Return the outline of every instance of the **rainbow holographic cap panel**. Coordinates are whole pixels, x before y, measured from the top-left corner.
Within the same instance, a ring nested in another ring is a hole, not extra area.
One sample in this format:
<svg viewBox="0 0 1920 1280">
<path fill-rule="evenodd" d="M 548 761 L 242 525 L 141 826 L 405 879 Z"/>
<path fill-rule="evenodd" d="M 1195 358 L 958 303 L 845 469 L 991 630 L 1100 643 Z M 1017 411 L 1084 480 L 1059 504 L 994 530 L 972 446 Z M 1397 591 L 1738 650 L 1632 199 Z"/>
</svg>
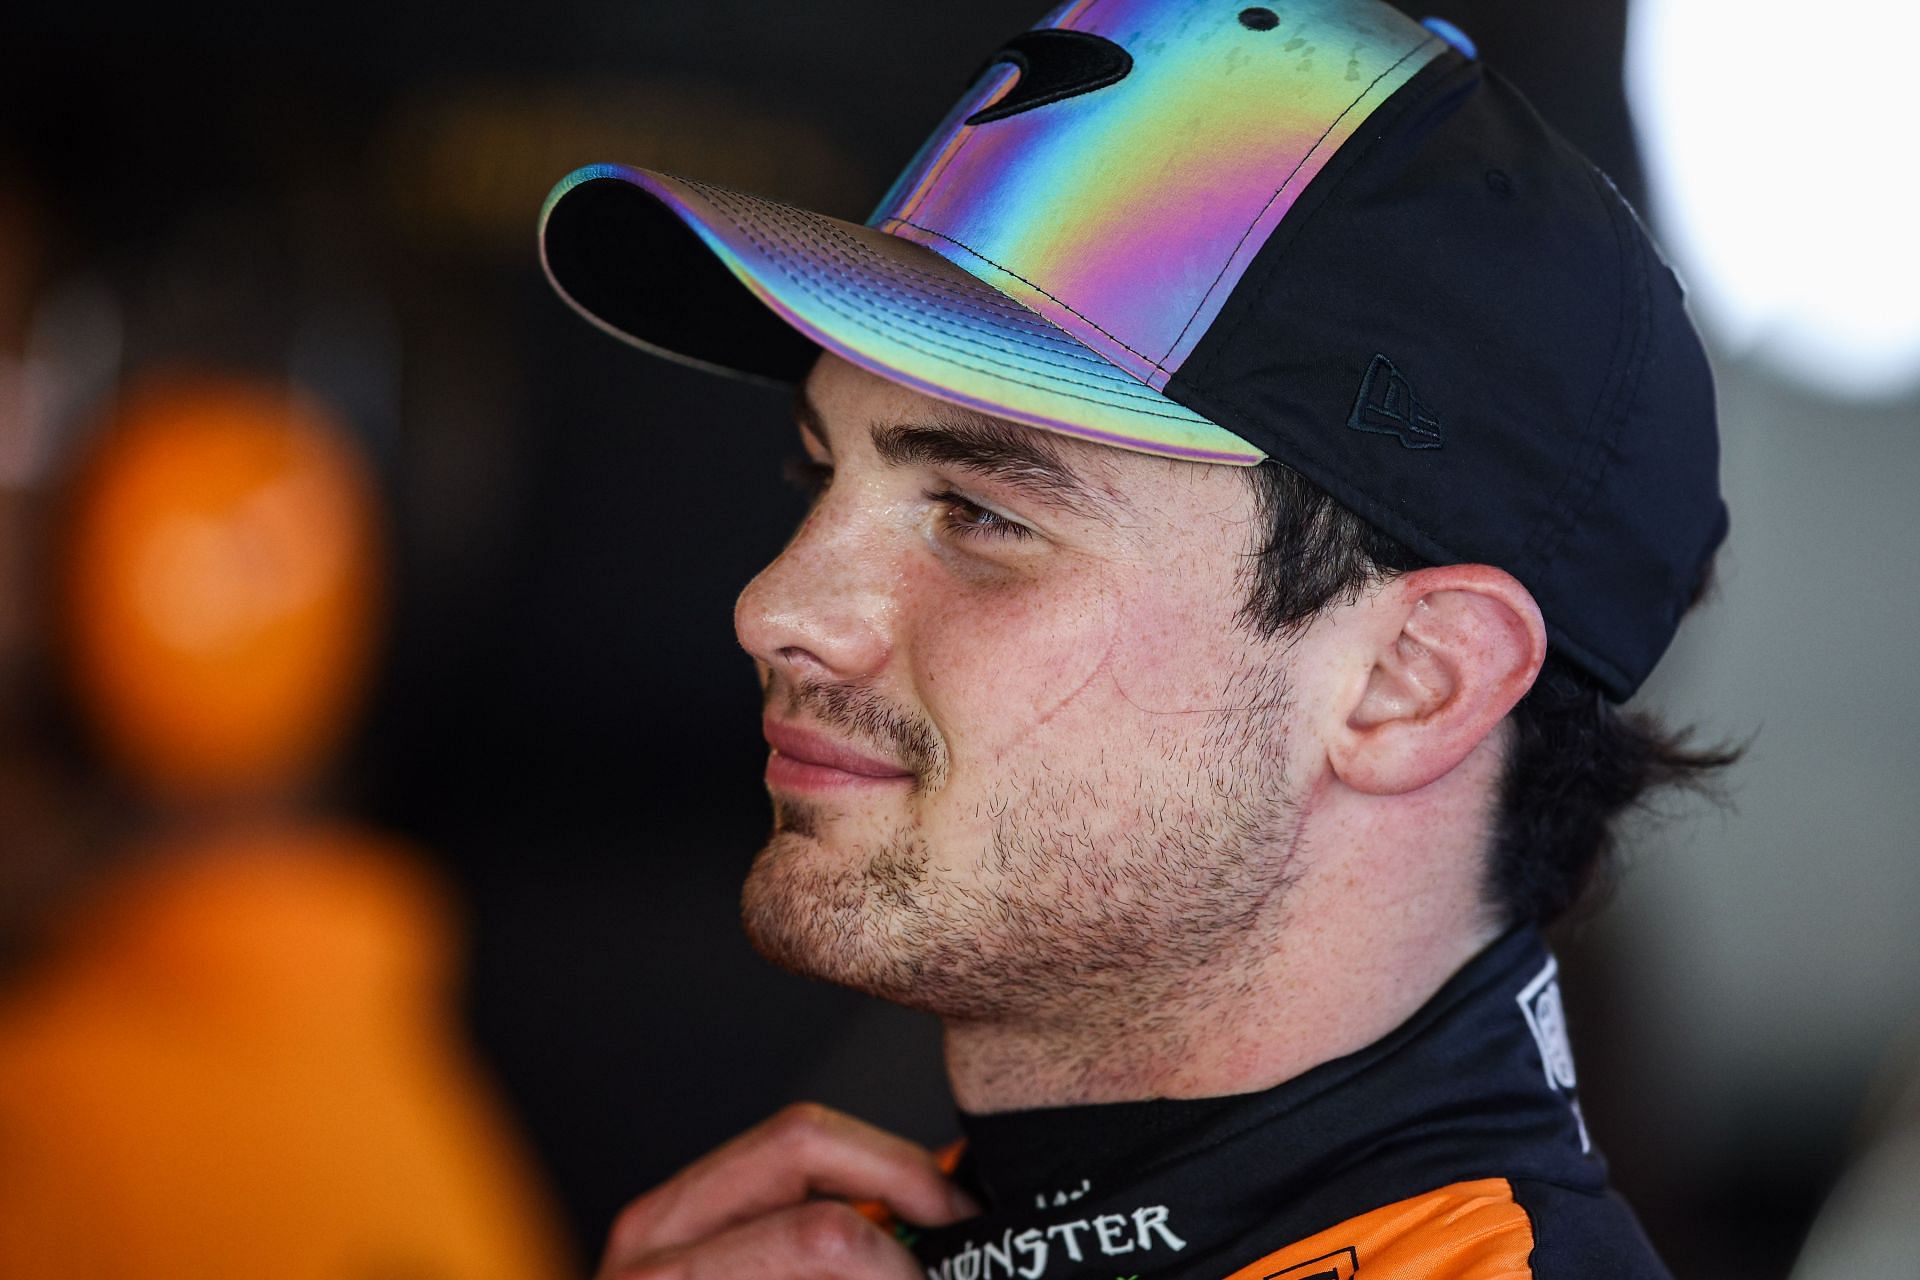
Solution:
<svg viewBox="0 0 1920 1280">
<path fill-rule="evenodd" d="M 964 100 L 883 203 L 872 225 L 926 246 L 1028 306 L 1106 360 L 1159 391 L 1179 369 L 1265 243 L 1311 181 L 1382 103 L 1448 45 L 1394 9 L 1326 0 L 1304 0 L 1271 10 L 1145 0 L 1079 0 L 1056 13 L 1049 30 L 1012 43 L 1023 64 L 1004 65 Z M 1125 75 L 1109 85 L 969 126 L 968 121 L 1039 75 L 1067 76 L 1074 57 L 1091 63 L 1105 50 Z"/>
<path fill-rule="evenodd" d="M 543 259 L 558 290 L 597 324 L 663 354 L 730 371 L 796 379 L 791 342 L 767 336 L 758 316 L 742 325 L 758 339 L 722 351 L 689 336 L 689 311 L 752 299 L 817 345 L 918 390 L 1019 421 L 1127 448 L 1196 460 L 1251 464 L 1265 451 L 1161 394 L 1269 237 L 1316 174 L 1398 88 L 1449 47 L 1439 37 L 1377 0 L 1299 0 L 1277 11 L 1187 0 L 1076 0 L 1005 46 L 927 144 L 866 228 L 648 170 L 598 164 L 569 175 L 550 196 L 543 218 Z M 636 191 L 679 220 L 739 282 L 626 279 L 653 299 L 609 296 L 607 259 L 638 250 L 650 212 Z M 582 245 L 621 235 L 628 244 L 583 255 Z"/>
</svg>

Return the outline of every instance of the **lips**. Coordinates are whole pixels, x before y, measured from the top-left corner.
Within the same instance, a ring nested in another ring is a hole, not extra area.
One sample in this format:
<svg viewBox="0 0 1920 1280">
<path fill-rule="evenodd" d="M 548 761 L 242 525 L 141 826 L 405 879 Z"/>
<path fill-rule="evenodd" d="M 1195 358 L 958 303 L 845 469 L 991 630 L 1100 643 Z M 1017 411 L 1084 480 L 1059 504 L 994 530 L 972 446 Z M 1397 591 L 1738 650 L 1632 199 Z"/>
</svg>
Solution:
<svg viewBox="0 0 1920 1280">
<path fill-rule="evenodd" d="M 803 789 L 911 781 L 915 775 L 894 763 L 864 755 L 828 737 L 768 719 L 763 722 L 763 733 L 772 750 L 766 776 L 771 785 Z"/>
</svg>

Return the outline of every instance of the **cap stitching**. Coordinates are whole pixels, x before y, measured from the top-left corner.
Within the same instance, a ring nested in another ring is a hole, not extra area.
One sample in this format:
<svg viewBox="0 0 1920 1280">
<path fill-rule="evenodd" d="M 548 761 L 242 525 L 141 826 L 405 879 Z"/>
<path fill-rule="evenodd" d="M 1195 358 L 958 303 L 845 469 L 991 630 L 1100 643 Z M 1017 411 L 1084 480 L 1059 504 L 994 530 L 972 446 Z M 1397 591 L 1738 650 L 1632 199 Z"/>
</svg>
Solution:
<svg viewBox="0 0 1920 1280">
<path fill-rule="evenodd" d="M 1306 153 L 1302 155 L 1279 186 L 1272 193 L 1248 224 L 1189 316 L 1159 361 L 1154 361 L 1154 368 L 1166 372 L 1163 362 L 1177 348 L 1216 290 L 1243 246 L 1280 195 L 1285 192 L 1306 162 L 1315 155 L 1337 125 L 1384 79 L 1423 48 L 1437 41 L 1438 37 L 1428 36 L 1410 48 L 1374 78 L 1326 127 Z"/>
<path fill-rule="evenodd" d="M 1004 338 L 1009 344 L 1036 350 L 1076 356 L 1104 371 L 1120 374 L 1118 370 L 1081 345 L 1072 343 L 1055 328 L 1050 335 L 1047 330 L 1030 326 L 1023 320 L 1020 328 L 1004 330 L 984 326 L 949 312 L 949 318 L 959 327 Z M 892 299 L 908 302 L 926 302 L 926 296 L 915 294 L 909 287 L 863 272 L 862 282 Z M 977 301 L 960 291 L 942 288 L 943 298 L 957 308 L 964 308 L 969 315 L 997 318 L 1005 314 L 972 304 Z M 841 257 L 841 265 L 850 270 L 861 271 L 866 264 Z M 1021 320 L 1019 316 L 1006 314 L 1008 321 Z M 1062 341 L 1053 340 L 1056 334 Z"/>
<path fill-rule="evenodd" d="M 857 314 L 832 305 L 831 298 L 846 296 L 841 291 L 818 288 L 834 278 L 811 267 L 805 258 L 782 255 L 782 268 L 800 288 L 844 318 L 871 325 Z M 1097 371 L 1110 371 L 1116 376 L 1110 390 L 1095 383 L 1065 379 L 1070 384 L 1104 391 L 1114 396 L 1157 403 L 1164 400 L 1139 382 L 1087 352 Z M 950 337 L 961 337 L 951 328 L 934 324 L 921 315 L 895 313 L 899 318 L 916 327 Z M 1036 347 L 1033 343 L 1015 338 L 1015 344 L 1044 352 L 1060 350 L 1065 354 L 1087 351 L 1068 339 L 1064 348 Z M 952 347 L 989 362 L 1029 372 L 1021 365 L 966 348 Z M 959 328 L 995 337 L 1001 336 L 998 331 L 955 320 L 951 323 Z M 740 230 L 765 251 L 770 248 L 753 229 L 742 225 Z M 1070 365 L 1043 359 L 1036 355 L 1035 362 L 1075 373 Z M 875 292 L 885 294 L 887 290 L 885 286 L 876 284 Z M 935 343 L 943 348 L 949 344 Z"/>
<path fill-rule="evenodd" d="M 956 238 L 928 227 L 899 217 L 887 220 L 897 222 L 951 243 L 1010 277 L 1019 281 L 1056 304 L 1125 350 L 1159 371 L 1166 372 L 1153 358 L 1137 350 L 1050 292 Z"/>
<path fill-rule="evenodd" d="M 805 253 L 785 253 L 782 249 L 798 250 L 814 247 L 839 259 L 848 269 L 862 273 L 862 285 L 890 298 L 908 302 L 924 301 L 896 283 L 886 280 L 884 273 L 894 265 L 877 254 L 856 260 L 857 244 L 853 253 L 832 246 L 802 246 L 762 224 L 751 224 L 736 220 L 735 227 L 764 253 L 775 257 L 785 271 L 814 280 L 827 280 Z M 953 326 L 1003 340 L 1012 345 L 1054 355 L 1079 357 L 1095 372 L 1109 373 L 1121 386 L 1136 387 L 1144 385 L 1093 352 L 983 283 L 984 297 L 1004 302 L 1010 310 L 1010 316 L 1033 330 L 1027 334 L 983 326 L 947 312 L 944 316 Z M 978 301 L 936 277 L 924 277 L 961 305 Z M 918 317 L 911 317 L 916 323 L 926 323 Z M 1052 334 L 1059 341 L 1045 341 Z"/>
<path fill-rule="evenodd" d="M 1084 355 L 1096 371 L 1112 373 L 1116 385 L 1109 388 L 1093 383 L 1063 379 L 1065 383 L 1103 392 L 1122 399 L 1141 400 L 1151 404 L 1168 403 L 1163 396 L 1125 371 L 1101 359 L 1099 355 L 1049 323 L 1046 318 L 1036 315 L 982 280 L 982 288 L 988 291 L 988 296 L 1006 301 L 1023 323 L 1039 326 L 1039 335 L 1044 337 L 1048 330 L 1060 336 L 1064 345 L 1060 347 L 1052 346 L 1038 347 L 1029 339 L 1017 334 L 1008 334 L 996 329 L 984 329 L 956 319 L 952 322 L 962 328 L 999 338 L 1004 337 L 1018 345 L 1043 351 L 1080 355 Z M 857 251 L 860 247 L 854 238 L 834 225 L 831 220 L 810 211 L 793 206 L 747 196 L 692 179 L 679 179 L 688 185 L 699 189 L 730 215 L 735 227 L 765 252 L 772 251 L 775 246 L 769 244 L 769 238 L 778 241 L 780 247 L 800 248 L 775 229 L 775 224 L 743 218 L 738 214 L 742 205 L 773 205 L 798 215 L 808 224 L 830 233 L 834 239 L 846 241 Z M 899 270 L 931 284 L 950 297 L 971 302 L 967 296 L 956 291 L 952 283 L 919 269 L 908 266 L 898 266 L 876 255 L 870 260 L 884 263 L 887 270 Z M 935 236 L 949 241 L 1000 270 L 1006 270 L 965 244 L 927 228 L 915 227 Z M 909 323 L 916 323 L 935 332 L 957 337 L 953 331 L 928 324 L 923 318 L 911 317 Z M 796 277 L 804 275 L 811 280 L 826 279 L 802 266 L 797 269 L 791 265 L 786 268 Z M 783 254 L 779 255 L 783 264 L 806 264 L 809 260 L 803 255 Z M 975 353 L 977 358 L 1018 370 L 1021 366 L 1005 361 L 994 360 L 983 353 Z M 956 366 L 993 376 L 1002 376 L 985 369 L 955 361 Z M 1071 366 L 1035 358 L 1037 362 L 1056 368 L 1071 370 Z M 1188 420 L 1178 415 L 1154 413 L 1150 416 L 1165 417 L 1175 421 Z M 847 319 L 857 319 L 852 313 L 836 308 L 835 313 Z M 827 296 L 810 288 L 808 293 L 818 299 Z M 925 349 L 903 343 L 924 354 L 933 354 Z M 834 247 L 822 245 L 821 249 L 832 252 Z M 1016 273 L 1006 271 L 1008 275 L 1021 279 Z M 1132 352 L 1144 360 L 1148 358 L 1140 353 Z M 885 285 L 875 282 L 877 288 L 885 289 Z M 1115 342 L 1126 347 L 1118 338 L 1113 338 Z M 1044 295 L 1044 290 L 1031 286 Z M 1041 384 L 1020 384 L 1037 387 Z M 956 347 L 947 347 L 952 350 L 963 350 Z M 935 343 L 944 348 L 948 344 Z M 1082 397 L 1096 404 L 1090 397 Z M 1136 392 L 1127 388 L 1140 388 Z M 1125 406 L 1111 405 L 1117 408 Z"/>
<path fill-rule="evenodd" d="M 1598 480 L 1606 460 L 1615 453 L 1614 446 L 1625 417 L 1624 408 L 1637 384 L 1647 347 L 1648 297 L 1641 244 L 1622 221 L 1618 198 L 1611 198 L 1596 167 L 1588 166 L 1588 176 L 1615 235 L 1625 277 L 1621 307 L 1621 330 L 1610 359 L 1607 378 L 1588 424 L 1590 431 L 1597 420 L 1603 433 L 1590 440 L 1584 456 L 1551 497 L 1548 509 L 1524 545 L 1530 563 L 1536 563 L 1542 574 L 1556 561 L 1571 531 L 1598 491 Z"/>
<path fill-rule="evenodd" d="M 1033 371 L 968 348 L 956 347 L 923 336 L 924 346 L 880 327 L 874 319 L 836 304 L 835 298 L 810 287 L 815 276 L 796 281 L 802 289 L 833 313 L 850 322 L 874 332 L 886 334 L 908 349 L 974 372 L 1095 404 L 1102 404 L 1108 408 L 1176 421 L 1191 421 L 1183 415 L 1158 412 L 1128 404 L 1103 401 L 1091 395 L 1081 395 L 1057 389 L 1058 385 L 1079 387 L 1124 399 L 1139 399 L 1154 403 L 1168 403 L 1148 393 L 1132 393 L 1116 388 L 1110 389 L 1064 377 L 1057 383 L 1029 382 L 955 358 L 945 352 L 957 351 L 979 360 L 1031 375 Z M 935 333 L 945 332 L 933 327 Z"/>
<path fill-rule="evenodd" d="M 801 284 L 803 288 L 823 306 L 842 318 L 875 332 L 885 334 L 912 350 L 949 361 L 959 367 L 998 377 L 1007 376 L 963 361 L 943 353 L 956 351 L 976 360 L 1036 377 L 1046 377 L 1043 372 L 1011 361 L 998 359 L 976 349 L 943 342 L 923 331 L 919 336 L 920 345 L 895 331 L 880 327 L 878 320 L 836 304 L 836 298 Z M 1158 402 L 1152 395 L 1129 391 L 1119 386 L 1107 386 L 1062 375 L 1056 379 L 1060 385 L 1076 387 L 1114 397 L 1118 400 L 1140 400 L 1149 403 Z M 950 331 L 929 325 L 923 327 L 934 335 L 954 336 Z M 1115 403 L 1108 406 L 1134 411 L 1131 405 Z M 1038 361 L 1052 368 L 1064 368 L 1051 362 Z M 1099 403 L 1093 396 L 1081 396 L 1091 402 Z M 1037 387 L 1048 384 L 1027 383 Z M 1174 418 L 1178 415 L 1155 415 Z"/>
<path fill-rule="evenodd" d="M 807 221 L 837 240 L 852 245 L 862 252 L 867 252 L 856 239 L 835 224 L 835 220 L 795 207 L 749 197 L 750 202 L 771 205 L 806 216 Z M 926 282 L 955 298 L 966 298 L 970 296 L 959 292 L 953 282 L 917 267 L 888 260 L 887 269 L 891 272 Z M 984 282 L 979 282 L 992 298 L 1008 303 L 1012 314 L 1022 319 L 1024 323 L 1036 328 L 1051 328 L 1043 318 L 1022 307 Z M 725 195 L 733 195 L 724 188 L 702 187 L 704 191 Z M 744 228 L 748 222 L 736 216 L 736 222 Z M 742 202 L 716 201 L 733 207 Z M 752 225 L 769 225 L 756 222 Z"/>
</svg>

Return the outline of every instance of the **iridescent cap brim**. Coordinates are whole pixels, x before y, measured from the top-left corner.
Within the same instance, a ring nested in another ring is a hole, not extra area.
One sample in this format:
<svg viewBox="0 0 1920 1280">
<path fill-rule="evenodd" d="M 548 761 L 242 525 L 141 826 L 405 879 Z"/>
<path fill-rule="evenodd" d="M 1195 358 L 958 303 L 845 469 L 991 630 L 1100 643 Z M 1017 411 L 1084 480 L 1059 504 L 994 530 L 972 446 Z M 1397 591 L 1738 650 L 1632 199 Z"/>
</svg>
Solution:
<svg viewBox="0 0 1920 1280">
<path fill-rule="evenodd" d="M 662 173 L 613 165 L 584 168 L 559 184 L 543 216 L 543 260 L 560 293 L 606 329 L 676 359 L 792 382 L 823 347 L 895 382 L 1018 422 L 1115 446 L 1196 461 L 1250 465 L 1270 455 L 1269 446 L 1173 386 L 1237 293 L 1247 272 L 1321 174 L 1418 73 L 1447 50 L 1446 42 L 1378 0 L 1297 0 L 1285 13 L 1161 0 L 1070 0 L 996 53 L 863 226 Z"/>
<path fill-rule="evenodd" d="M 1241 438 L 1171 400 L 1003 292 L 920 244 L 872 228 L 697 181 L 625 166 L 595 164 L 567 176 L 549 197 L 541 219 L 541 261 L 557 292 L 589 320 L 624 340 L 683 363 L 780 383 L 799 382 L 820 348 L 928 395 L 1025 424 L 1121 448 L 1196 461 L 1252 465 L 1265 455 Z"/>
</svg>

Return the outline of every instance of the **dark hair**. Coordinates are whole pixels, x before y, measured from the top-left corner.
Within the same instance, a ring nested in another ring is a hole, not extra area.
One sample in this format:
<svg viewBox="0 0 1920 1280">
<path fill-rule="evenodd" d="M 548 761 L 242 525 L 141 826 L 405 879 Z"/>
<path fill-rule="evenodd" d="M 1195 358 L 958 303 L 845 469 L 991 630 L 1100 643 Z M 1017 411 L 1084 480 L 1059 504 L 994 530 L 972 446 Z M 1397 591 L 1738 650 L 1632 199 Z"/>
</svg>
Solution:
<svg viewBox="0 0 1920 1280">
<path fill-rule="evenodd" d="M 1716 772 L 1738 759 L 1738 748 L 1693 749 L 1691 729 L 1671 730 L 1646 712 L 1623 712 L 1608 702 L 1594 680 L 1552 651 L 1534 685 L 1509 714 L 1511 733 L 1486 875 L 1486 896 L 1507 923 L 1552 921 L 1615 876 L 1617 817 L 1666 788 L 1711 791 Z M 1284 465 L 1269 461 L 1251 469 L 1251 478 L 1267 537 L 1252 566 L 1242 620 L 1266 637 L 1298 631 L 1328 607 L 1357 600 L 1369 587 L 1428 563 L 1336 502 L 1327 492 Z"/>
</svg>

